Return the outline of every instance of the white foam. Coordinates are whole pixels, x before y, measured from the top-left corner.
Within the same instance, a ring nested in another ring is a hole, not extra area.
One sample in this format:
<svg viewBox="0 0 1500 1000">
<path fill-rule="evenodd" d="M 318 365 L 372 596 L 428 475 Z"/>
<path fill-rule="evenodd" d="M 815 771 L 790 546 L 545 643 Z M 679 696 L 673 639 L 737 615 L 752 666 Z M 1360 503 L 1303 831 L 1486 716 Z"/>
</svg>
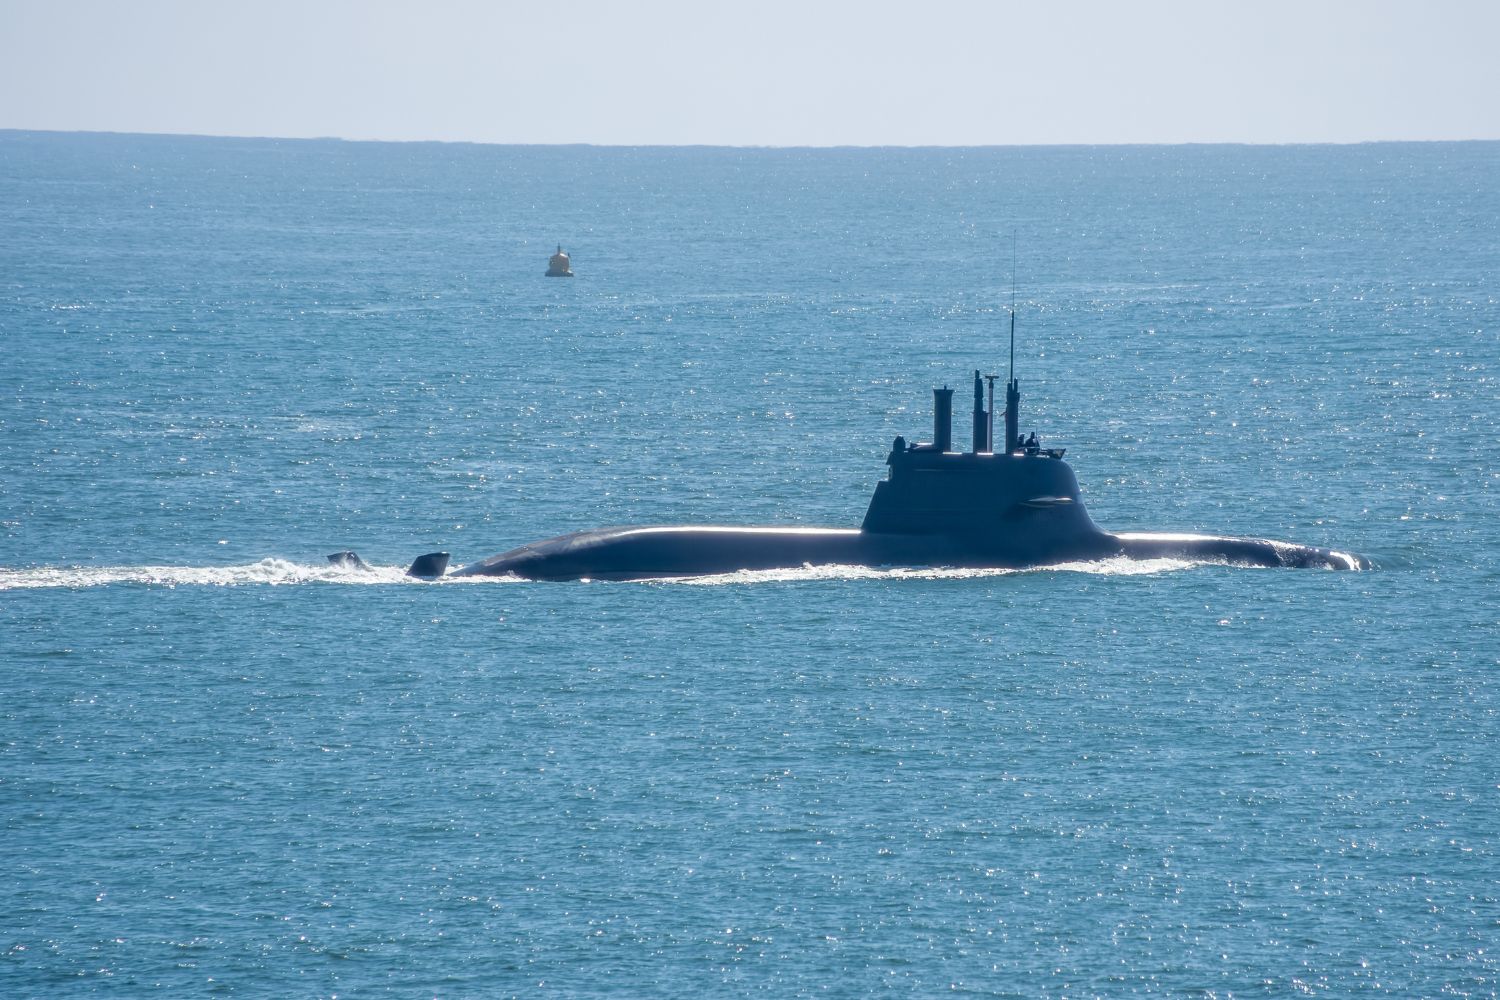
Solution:
<svg viewBox="0 0 1500 1000">
<path fill-rule="evenodd" d="M 1047 566 L 1021 569 L 983 568 L 879 568 L 845 565 L 829 565 L 761 570 L 744 570 L 731 573 L 691 577 L 654 579 L 640 582 L 700 586 L 833 580 L 960 580 L 1042 573 L 1075 573 L 1099 576 L 1126 576 L 1149 575 L 1173 572 L 1205 564 L 1210 561 L 1173 558 L 1136 559 L 1120 556 L 1096 561 L 1063 563 Z"/>
<path fill-rule="evenodd" d="M 219 587 L 318 584 L 352 585 L 489 584 L 512 584 L 529 582 L 514 576 L 478 576 L 421 581 L 407 576 L 403 566 L 337 567 L 325 564 L 303 564 L 270 557 L 251 564 L 208 567 L 172 566 L 125 566 L 0 568 L 0 591 L 24 589 L 77 589 L 124 584 L 164 587 L 193 586 Z M 1136 576 L 1174 572 L 1213 561 L 1170 558 L 1136 559 L 1117 557 L 1098 561 L 1065 563 L 1025 569 L 972 568 L 877 568 L 848 565 L 828 565 L 760 570 L 744 570 L 724 574 L 643 580 L 636 583 L 712 586 L 799 582 L 870 580 L 966 580 L 1030 573 L 1075 573 L 1102 576 Z"/>
<path fill-rule="evenodd" d="M 0 568 L 0 590 L 48 588 L 85 588 L 118 584 L 132 584 L 167 587 L 196 586 L 290 585 L 312 583 L 363 585 L 415 582 L 406 577 L 404 567 L 341 568 L 326 564 L 311 565 L 270 558 L 250 564 L 207 567 L 164 566 L 136 566 L 39 567 L 19 569 Z"/>
</svg>

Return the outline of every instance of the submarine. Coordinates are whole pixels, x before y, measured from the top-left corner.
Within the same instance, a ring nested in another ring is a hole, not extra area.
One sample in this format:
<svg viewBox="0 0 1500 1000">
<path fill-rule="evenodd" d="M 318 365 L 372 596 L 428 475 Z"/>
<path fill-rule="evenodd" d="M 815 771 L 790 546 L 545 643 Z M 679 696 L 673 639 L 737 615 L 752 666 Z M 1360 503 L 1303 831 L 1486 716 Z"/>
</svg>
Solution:
<svg viewBox="0 0 1500 1000">
<path fill-rule="evenodd" d="M 911 444 L 898 435 L 887 458 L 888 477 L 878 482 L 859 528 L 682 526 L 641 526 L 584 530 L 526 544 L 447 573 L 447 577 L 511 577 L 541 581 L 666 579 L 822 565 L 886 568 L 1026 568 L 1118 558 L 1143 559 L 1170 558 L 1248 566 L 1358 570 L 1370 568 L 1367 559 L 1347 552 L 1268 539 L 1173 533 L 1106 532 L 1087 514 L 1076 478 L 1061 449 L 1041 447 L 1034 432 L 1023 439 L 1019 429 L 1020 386 L 1014 367 L 1014 316 L 1012 312 L 1010 372 L 1006 384 L 1002 441 L 994 442 L 994 377 L 974 372 L 972 445 L 968 452 L 954 451 L 952 429 L 953 388 L 934 388 L 932 441 Z M 431 579 L 445 575 L 450 556 L 438 551 L 417 558 L 407 575 Z"/>
</svg>

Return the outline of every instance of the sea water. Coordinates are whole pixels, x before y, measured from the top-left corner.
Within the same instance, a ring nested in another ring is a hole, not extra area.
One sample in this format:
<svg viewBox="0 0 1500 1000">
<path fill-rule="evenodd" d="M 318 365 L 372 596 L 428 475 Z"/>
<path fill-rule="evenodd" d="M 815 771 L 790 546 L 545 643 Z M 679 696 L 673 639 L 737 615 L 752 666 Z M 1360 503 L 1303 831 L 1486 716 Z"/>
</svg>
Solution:
<svg viewBox="0 0 1500 1000">
<path fill-rule="evenodd" d="M 0 992 L 6 995 L 783 995 L 1495 995 L 1500 977 L 1500 415 L 1500 144 L 779 150 L 545 148 L 0 133 Z M 1022 428 L 1067 451 L 1093 518 L 1106 529 L 1236 533 L 1349 549 L 1375 562 L 1362 574 L 1119 560 L 1014 573 L 810 568 L 673 583 L 408 582 L 400 570 L 417 553 L 446 548 L 459 564 L 567 530 L 637 522 L 857 526 L 894 435 L 928 440 L 933 385 L 957 387 L 956 440 L 966 445 L 972 372 L 1006 374 L 1013 300 Z M 558 243 L 572 255 L 573 280 L 542 277 Z M 335 570 L 323 556 L 351 547 L 375 569 Z"/>
</svg>

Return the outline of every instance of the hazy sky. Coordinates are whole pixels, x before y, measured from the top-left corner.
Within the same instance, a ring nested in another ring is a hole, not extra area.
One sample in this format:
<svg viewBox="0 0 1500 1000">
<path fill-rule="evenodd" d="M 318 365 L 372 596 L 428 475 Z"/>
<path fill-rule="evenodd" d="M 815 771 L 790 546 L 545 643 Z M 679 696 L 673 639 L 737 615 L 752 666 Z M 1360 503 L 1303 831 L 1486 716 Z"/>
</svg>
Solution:
<svg viewBox="0 0 1500 1000">
<path fill-rule="evenodd" d="M 1157 0 L 827 2 L 627 0 L 423 0 L 409 3 L 300 0 L 0 1 L 0 128 L 545 143 L 796 145 L 920 145 L 1157 142 L 1288 142 L 1500 138 L 1500 0 L 1164 2 Z"/>
</svg>

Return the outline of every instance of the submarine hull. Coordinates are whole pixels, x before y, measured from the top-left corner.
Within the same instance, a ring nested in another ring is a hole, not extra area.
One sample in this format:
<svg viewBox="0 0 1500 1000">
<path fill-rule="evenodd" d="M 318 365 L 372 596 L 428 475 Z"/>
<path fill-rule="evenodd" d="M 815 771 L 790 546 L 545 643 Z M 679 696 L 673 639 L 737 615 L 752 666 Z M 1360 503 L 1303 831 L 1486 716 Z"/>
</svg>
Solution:
<svg viewBox="0 0 1500 1000">
<path fill-rule="evenodd" d="M 457 571 L 456 576 L 511 576 L 535 580 L 625 580 L 716 575 L 739 571 L 802 567 L 806 565 L 890 565 L 910 561 L 919 554 L 909 539 L 892 539 L 888 545 L 856 529 L 742 528 L 700 526 L 652 526 L 581 531 L 519 547 Z"/>
<path fill-rule="evenodd" d="M 1351 569 L 1368 567 L 1360 557 L 1332 550 L 1262 539 L 1195 535 L 1128 533 L 1116 535 L 1096 530 L 1049 538 L 1033 529 L 1009 540 L 887 534 L 853 529 L 795 528 L 742 528 L 694 526 L 616 528 L 577 532 L 525 545 L 455 571 L 451 576 L 507 576 L 540 581 L 664 579 L 728 574 L 735 572 L 833 565 L 870 567 L 1025 568 L 1124 557 L 1134 559 L 1175 558 L 1249 566 Z"/>
<path fill-rule="evenodd" d="M 737 571 L 800 566 L 806 564 L 857 564 L 866 556 L 859 530 L 826 529 L 778 529 L 681 526 L 667 527 L 647 526 L 580 531 L 521 546 L 456 571 L 452 576 L 511 576 L 535 580 L 623 580 L 710 575 Z"/>
</svg>

